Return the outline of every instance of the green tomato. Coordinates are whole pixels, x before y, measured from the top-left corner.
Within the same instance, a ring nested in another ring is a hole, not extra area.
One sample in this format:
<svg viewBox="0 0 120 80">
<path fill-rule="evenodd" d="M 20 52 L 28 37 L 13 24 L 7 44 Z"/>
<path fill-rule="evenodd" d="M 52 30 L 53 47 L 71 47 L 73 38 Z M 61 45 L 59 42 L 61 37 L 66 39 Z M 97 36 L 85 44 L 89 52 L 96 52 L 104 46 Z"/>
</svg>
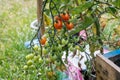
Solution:
<svg viewBox="0 0 120 80">
<path fill-rule="evenodd" d="M 54 31 L 52 31 L 51 34 L 52 37 L 54 35 Z"/>
<path fill-rule="evenodd" d="M 74 37 L 74 42 L 78 42 L 79 41 L 79 37 Z"/>
<path fill-rule="evenodd" d="M 55 52 L 59 51 L 59 46 L 53 46 L 53 49 L 51 49 L 55 51 Z"/>
<path fill-rule="evenodd" d="M 54 44 L 51 48 L 53 50 L 55 50 Z"/>
<path fill-rule="evenodd" d="M 30 65 L 29 68 L 31 69 L 35 69 L 35 66 L 34 65 Z"/>
<path fill-rule="evenodd" d="M 72 46 L 68 49 L 71 51 L 74 51 L 74 48 Z"/>
<path fill-rule="evenodd" d="M 46 69 L 45 70 L 48 72 L 49 70 L 48 66 L 44 68 Z"/>
<path fill-rule="evenodd" d="M 73 43 L 69 43 L 68 46 L 70 49 L 72 47 L 73 49 Z"/>
<path fill-rule="evenodd" d="M 33 64 L 33 61 L 32 60 L 28 60 L 27 63 L 28 67 L 29 66 Z"/>
<path fill-rule="evenodd" d="M 46 41 L 45 46 L 48 47 L 49 45 L 48 41 Z"/>
<path fill-rule="evenodd" d="M 50 59 L 46 58 L 46 61 L 45 59 L 46 64 L 48 64 L 52 61 Z"/>
<path fill-rule="evenodd" d="M 39 56 L 34 56 L 33 60 L 35 61 L 33 62 L 37 62 L 39 60 L 40 56 L 38 55 Z"/>
<path fill-rule="evenodd" d="M 39 46 L 38 51 L 39 52 L 41 52 L 41 48 Z"/>
<path fill-rule="evenodd" d="M 43 53 L 46 55 L 48 53 L 47 49 L 43 48 Z"/>
<path fill-rule="evenodd" d="M 56 66 L 61 66 L 60 62 L 57 61 L 55 62 Z"/>
<path fill-rule="evenodd" d="M 58 45 L 58 50 L 62 50 L 62 45 Z"/>
<path fill-rule="evenodd" d="M 62 44 L 65 45 L 66 44 L 66 40 L 64 39 L 62 39 Z"/>
<path fill-rule="evenodd" d="M 76 50 L 80 50 L 80 48 L 77 44 L 75 47 Z"/>
<path fill-rule="evenodd" d="M 69 42 L 68 47 L 71 47 L 73 45 L 70 43 Z"/>
<path fill-rule="evenodd" d="M 34 55 L 32 52 L 30 55 L 29 53 L 26 57 L 26 61 L 27 60 L 33 59 Z"/>
<path fill-rule="evenodd" d="M 54 56 L 50 56 L 51 62 L 54 62 L 57 58 L 57 56 L 55 54 Z"/>
<path fill-rule="evenodd" d="M 91 67 L 92 66 L 88 65 L 88 69 L 91 69 Z"/>
<path fill-rule="evenodd" d="M 53 57 L 53 60 L 56 60 L 57 58 L 57 56 L 55 54 Z"/>
<path fill-rule="evenodd" d="M 39 48 L 38 45 L 34 45 L 33 49 L 36 51 L 38 51 Z"/>
<path fill-rule="evenodd" d="M 68 44 L 68 40 L 66 40 L 66 44 Z"/>
<path fill-rule="evenodd" d="M 40 64 L 44 62 L 43 61 L 40 57 L 39 59 L 39 62 Z"/>
<path fill-rule="evenodd" d="M 68 36 L 68 33 L 66 31 L 65 36 Z"/>
<path fill-rule="evenodd" d="M 29 69 L 28 68 L 28 66 L 26 65 L 22 68 L 25 70 Z"/>
</svg>

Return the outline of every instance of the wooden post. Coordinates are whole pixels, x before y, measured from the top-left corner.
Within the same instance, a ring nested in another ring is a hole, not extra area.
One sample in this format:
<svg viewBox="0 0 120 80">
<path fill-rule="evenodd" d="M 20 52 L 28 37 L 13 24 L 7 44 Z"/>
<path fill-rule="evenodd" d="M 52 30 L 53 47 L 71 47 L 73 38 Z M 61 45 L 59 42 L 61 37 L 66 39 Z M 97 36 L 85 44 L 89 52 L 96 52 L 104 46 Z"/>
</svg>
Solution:
<svg viewBox="0 0 120 80">
<path fill-rule="evenodd" d="M 38 22 L 40 22 L 42 15 L 42 8 L 43 0 L 37 0 L 37 18 Z M 39 37 L 41 32 L 41 37 L 44 33 L 45 31 L 44 24 L 44 20 L 43 23 L 39 33 L 38 35 Z"/>
</svg>

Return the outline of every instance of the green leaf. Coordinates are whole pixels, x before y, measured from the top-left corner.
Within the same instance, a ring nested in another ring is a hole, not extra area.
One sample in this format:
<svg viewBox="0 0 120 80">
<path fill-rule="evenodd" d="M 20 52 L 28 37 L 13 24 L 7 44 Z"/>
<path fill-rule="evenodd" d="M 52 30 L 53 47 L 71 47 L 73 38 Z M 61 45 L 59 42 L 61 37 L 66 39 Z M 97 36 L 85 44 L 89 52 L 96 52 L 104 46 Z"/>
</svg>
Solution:
<svg viewBox="0 0 120 80">
<path fill-rule="evenodd" d="M 91 25 L 93 22 L 94 24 L 94 19 L 91 17 L 85 17 L 85 19 L 79 24 L 75 27 L 75 30 L 74 28 L 71 32 L 70 30 L 70 35 L 76 34 L 76 33 L 80 32 L 80 31 L 85 29 Z"/>
<path fill-rule="evenodd" d="M 72 13 L 74 14 L 78 14 L 86 10 L 87 9 L 89 9 L 93 4 L 93 2 L 91 1 L 87 2 L 86 2 L 82 4 L 81 4 L 78 6 L 72 9 L 71 10 Z"/>
<path fill-rule="evenodd" d="M 106 10 L 108 10 L 108 13 L 109 11 L 112 15 L 116 15 L 115 14 L 117 11 L 115 8 L 110 6 L 111 7 L 107 7 Z"/>
<path fill-rule="evenodd" d="M 116 0 L 112 3 L 117 7 L 120 8 L 120 0 Z"/>
</svg>

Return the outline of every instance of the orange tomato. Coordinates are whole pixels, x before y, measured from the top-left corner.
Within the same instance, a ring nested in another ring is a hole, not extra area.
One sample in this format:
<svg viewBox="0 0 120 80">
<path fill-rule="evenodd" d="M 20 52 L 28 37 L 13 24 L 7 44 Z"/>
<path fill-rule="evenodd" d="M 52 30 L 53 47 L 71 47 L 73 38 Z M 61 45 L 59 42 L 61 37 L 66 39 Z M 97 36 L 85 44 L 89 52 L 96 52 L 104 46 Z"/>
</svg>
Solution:
<svg viewBox="0 0 120 80">
<path fill-rule="evenodd" d="M 66 22 L 68 23 L 66 23 L 66 27 L 69 31 L 70 30 L 74 27 L 73 23 Z"/>
<path fill-rule="evenodd" d="M 45 45 L 46 41 L 47 41 L 46 37 L 42 37 L 40 41 L 41 44 L 44 45 Z"/>
<path fill-rule="evenodd" d="M 61 16 L 62 20 L 67 21 L 70 19 L 70 15 L 67 13 L 62 13 L 61 15 L 60 13 L 60 18 Z"/>
<path fill-rule="evenodd" d="M 53 18 L 56 20 L 60 20 L 61 21 L 60 15 L 59 17 L 58 15 Z"/>
<path fill-rule="evenodd" d="M 57 28 L 57 30 L 62 28 L 62 21 L 58 20 L 54 22 L 54 26 L 56 30 Z"/>
</svg>

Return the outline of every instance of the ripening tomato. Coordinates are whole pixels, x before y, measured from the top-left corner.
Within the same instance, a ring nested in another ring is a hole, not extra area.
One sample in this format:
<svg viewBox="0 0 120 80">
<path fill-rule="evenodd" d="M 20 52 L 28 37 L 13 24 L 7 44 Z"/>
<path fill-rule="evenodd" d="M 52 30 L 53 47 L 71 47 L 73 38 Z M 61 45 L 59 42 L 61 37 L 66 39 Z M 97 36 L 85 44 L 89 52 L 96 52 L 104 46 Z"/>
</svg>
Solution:
<svg viewBox="0 0 120 80">
<path fill-rule="evenodd" d="M 68 23 L 66 23 L 66 27 L 69 31 L 70 30 L 74 27 L 73 23 L 66 22 Z"/>
<path fill-rule="evenodd" d="M 58 15 L 53 18 L 56 20 L 60 20 L 61 21 L 60 15 L 59 17 Z"/>
<path fill-rule="evenodd" d="M 57 28 L 57 30 L 62 28 L 62 21 L 58 20 L 56 22 L 55 20 L 54 26 L 56 30 Z"/>
<path fill-rule="evenodd" d="M 42 37 L 40 41 L 41 44 L 44 45 L 45 45 L 46 41 L 47 41 L 46 37 Z"/>
<path fill-rule="evenodd" d="M 62 13 L 61 15 L 60 13 L 60 18 L 61 16 L 62 20 L 67 21 L 70 19 L 70 15 L 67 13 Z"/>
</svg>

